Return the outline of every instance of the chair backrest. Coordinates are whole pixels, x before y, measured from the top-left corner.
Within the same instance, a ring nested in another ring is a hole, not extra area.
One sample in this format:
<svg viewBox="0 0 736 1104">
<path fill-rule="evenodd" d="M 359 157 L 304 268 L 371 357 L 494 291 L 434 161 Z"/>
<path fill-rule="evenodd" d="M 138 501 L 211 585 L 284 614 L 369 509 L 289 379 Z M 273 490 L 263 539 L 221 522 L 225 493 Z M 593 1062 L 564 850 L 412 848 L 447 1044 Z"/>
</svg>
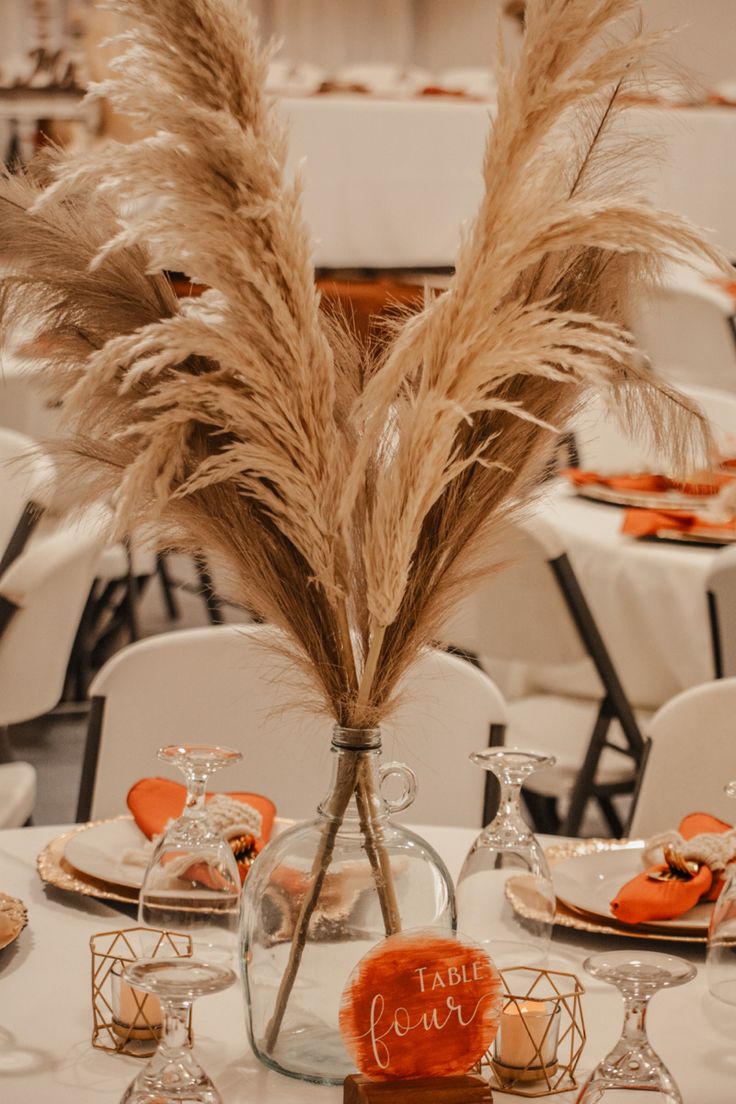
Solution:
<svg viewBox="0 0 736 1104">
<path fill-rule="evenodd" d="M 325 794 L 330 775 L 331 721 L 306 707 L 304 689 L 295 666 L 287 656 L 267 647 L 274 631 L 262 626 L 222 626 L 162 634 L 123 649 L 102 668 L 90 687 L 92 711 L 78 817 L 116 815 L 124 809 L 127 790 L 139 777 L 167 773 L 156 757 L 156 748 L 172 742 L 209 741 L 240 748 L 244 760 L 213 780 L 213 789 L 257 791 L 272 797 L 283 816 L 309 817 Z M 403 680 L 401 699 L 394 715 L 383 726 L 384 759 L 401 758 L 416 770 L 420 781 L 416 803 L 401 818 L 417 823 L 481 825 L 485 778 L 467 759 L 469 751 L 488 746 L 490 725 L 506 725 L 506 705 L 492 681 L 469 663 L 436 651 L 427 651 Z"/>
<path fill-rule="evenodd" d="M 22 549 L 32 529 L 39 508 L 48 495 L 48 486 L 53 478 L 53 466 L 48 458 L 44 457 L 32 439 L 24 435 L 8 429 L 0 428 L 0 574 Z"/>
<path fill-rule="evenodd" d="M 736 824 L 736 802 L 725 795 L 724 786 L 736 777 L 736 741 L 734 737 L 734 717 L 736 713 L 736 677 L 703 684 L 686 690 L 665 704 L 646 726 L 651 743 L 628 832 L 631 837 L 646 837 L 669 828 L 676 828 L 683 816 L 694 811 L 708 813 Z"/>
<path fill-rule="evenodd" d="M 82 526 L 62 526 L 55 532 L 33 538 L 0 579 L 0 600 L 11 613 L 0 636 L 0 725 L 16 723 L 42 715 L 57 704 L 61 696 L 72 646 L 95 574 L 95 566 L 101 547 L 100 538 Z"/>
<path fill-rule="evenodd" d="M 579 466 L 584 469 L 612 472 L 662 469 L 662 460 L 645 443 L 633 440 L 624 434 L 600 397 L 592 397 L 576 416 L 570 427 L 574 435 Z M 717 446 L 723 456 L 736 456 L 736 394 L 708 387 L 690 385 L 677 382 L 677 389 L 698 404 L 709 421 Z"/>
<path fill-rule="evenodd" d="M 736 339 L 733 327 L 733 305 L 728 295 L 696 274 L 684 275 L 677 271 L 666 278 L 664 285 L 653 290 L 641 299 L 630 324 L 639 344 L 651 359 L 655 371 L 677 385 L 702 384 L 736 393 Z"/>
</svg>

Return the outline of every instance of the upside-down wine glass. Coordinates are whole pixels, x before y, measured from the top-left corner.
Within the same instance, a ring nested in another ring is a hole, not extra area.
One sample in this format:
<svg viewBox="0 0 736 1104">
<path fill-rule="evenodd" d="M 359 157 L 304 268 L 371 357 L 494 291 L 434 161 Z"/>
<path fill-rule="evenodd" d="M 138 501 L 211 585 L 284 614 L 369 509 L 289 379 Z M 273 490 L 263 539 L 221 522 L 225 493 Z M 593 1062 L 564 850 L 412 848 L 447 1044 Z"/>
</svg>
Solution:
<svg viewBox="0 0 736 1104">
<path fill-rule="evenodd" d="M 152 927 L 184 932 L 192 935 L 196 951 L 223 945 L 222 933 L 232 933 L 232 941 L 228 934 L 224 942 L 235 948 L 241 881 L 232 849 L 206 812 L 205 789 L 208 775 L 240 760 L 241 753 L 233 749 L 208 745 L 173 745 L 159 749 L 158 758 L 180 769 L 186 777 L 187 793 L 183 812 L 166 831 L 156 847 L 145 874 L 139 900 L 138 922 Z"/>
<path fill-rule="evenodd" d="M 520 812 L 520 792 L 523 782 L 535 770 L 554 765 L 554 758 L 515 749 L 488 749 L 471 754 L 470 759 L 482 768 L 495 774 L 500 784 L 500 801 L 496 817 L 478 836 L 465 860 L 457 886 L 458 929 L 486 947 L 498 968 L 543 965 L 548 953 L 554 919 L 555 895 L 543 849 Z"/>
<path fill-rule="evenodd" d="M 221 1096 L 194 1056 L 189 1038 L 188 1021 L 190 1007 L 198 997 L 216 993 L 232 985 L 236 978 L 234 972 L 226 967 L 189 958 L 169 959 L 137 959 L 123 971 L 123 980 L 134 989 L 153 994 L 161 1004 L 163 1027 L 158 1049 L 148 1064 L 131 1083 L 121 1099 L 122 1104 L 223 1104 Z"/>
<path fill-rule="evenodd" d="M 736 1005 L 736 863 L 732 862 L 728 865 L 725 875 L 725 881 L 712 912 L 708 935 L 707 968 L 709 990 L 714 997 L 727 1003 Z M 736 798 L 736 781 L 732 781 L 726 788 L 726 794 L 730 797 Z"/>
<path fill-rule="evenodd" d="M 576 1104 L 618 1104 L 626 1092 L 637 1092 L 636 1104 L 682 1104 L 682 1097 L 669 1071 L 648 1042 L 645 1019 L 649 1001 L 660 989 L 684 985 L 696 976 L 696 968 L 685 960 L 672 955 L 656 952 L 631 953 L 627 951 L 612 951 L 594 955 L 585 961 L 584 967 L 591 975 L 617 987 L 624 999 L 624 1023 L 620 1039 L 612 1051 L 595 1067 L 577 1099 Z"/>
</svg>

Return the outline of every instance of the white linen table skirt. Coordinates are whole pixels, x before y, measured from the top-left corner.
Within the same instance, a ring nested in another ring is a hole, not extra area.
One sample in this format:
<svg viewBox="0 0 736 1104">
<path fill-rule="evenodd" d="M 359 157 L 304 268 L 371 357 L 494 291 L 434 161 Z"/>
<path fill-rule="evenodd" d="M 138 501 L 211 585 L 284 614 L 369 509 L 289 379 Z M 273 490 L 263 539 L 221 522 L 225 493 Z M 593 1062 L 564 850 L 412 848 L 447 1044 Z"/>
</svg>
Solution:
<svg viewBox="0 0 736 1104">
<path fill-rule="evenodd" d="M 566 484 L 560 484 L 540 503 L 541 516 L 556 526 L 631 703 L 639 707 L 655 709 L 686 688 L 713 679 L 714 672 L 706 594 L 706 577 L 719 551 L 707 545 L 698 546 L 662 541 L 644 541 L 622 534 L 623 509 L 577 497 Z M 589 693 L 597 686 L 585 673 L 558 668 L 529 668 L 527 673 L 535 685 L 545 689 Z"/>
<path fill-rule="evenodd" d="M 140 1067 L 140 1061 L 91 1048 L 90 969 L 89 937 L 94 933 L 132 926 L 134 922 L 100 903 L 55 891 L 45 892 L 35 869 L 37 853 L 65 828 L 59 826 L 0 831 L 0 889 L 25 900 L 30 922 L 14 946 L 0 953 L 0 1099 L 11 1104 L 115 1104 Z M 717 1002 L 707 993 L 701 948 L 679 945 L 672 952 L 686 955 L 701 967 L 694 983 L 656 996 L 648 1020 L 652 1044 L 663 1057 L 681 1087 L 685 1104 L 734 1104 L 736 1009 Z M 194 1012 L 195 1045 L 204 1065 L 229 1104 L 339 1104 L 342 1090 L 306 1085 L 263 1069 L 251 1054 L 245 1035 L 241 991 L 237 986 L 224 993 L 200 1000 Z M 609 940 L 561 930 L 556 935 L 553 967 L 574 971 L 584 979 L 588 1039 L 581 1066 L 588 1070 L 616 1041 L 622 1020 L 620 995 L 610 987 L 583 975 L 582 962 L 586 955 L 617 944 L 634 951 L 638 944 L 629 940 Z M 473 829 L 421 827 L 420 831 L 443 855 L 455 877 L 476 833 Z M 649 944 L 649 949 L 669 949 L 667 944 Z M 521 1098 L 504 1096 L 510 1103 Z"/>
<path fill-rule="evenodd" d="M 481 164 L 493 104 L 437 98 L 392 100 L 356 95 L 329 95 L 303 98 L 285 98 L 281 103 L 290 128 L 290 166 L 302 170 L 304 181 L 304 211 L 313 241 L 314 259 L 317 267 L 425 267 L 453 265 L 462 224 L 473 216 L 482 195 Z M 625 126 L 659 143 L 647 186 L 653 201 L 686 215 L 706 228 L 731 257 L 736 257 L 736 211 L 732 185 L 736 175 L 736 107 L 705 107 L 695 108 L 633 107 Z"/>
</svg>

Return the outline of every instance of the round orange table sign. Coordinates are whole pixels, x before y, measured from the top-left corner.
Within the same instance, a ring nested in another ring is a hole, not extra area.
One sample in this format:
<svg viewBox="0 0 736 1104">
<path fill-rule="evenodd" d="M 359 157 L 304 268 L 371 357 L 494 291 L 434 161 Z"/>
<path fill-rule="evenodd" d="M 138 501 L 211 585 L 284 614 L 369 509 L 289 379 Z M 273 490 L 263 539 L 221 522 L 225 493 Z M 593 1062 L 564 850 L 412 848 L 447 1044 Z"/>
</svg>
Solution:
<svg viewBox="0 0 736 1104">
<path fill-rule="evenodd" d="M 466 1073 L 488 1049 L 496 1033 L 501 1008 L 500 979 L 489 955 L 478 945 L 454 933 L 438 934 L 436 930 L 413 929 L 388 937 L 369 952 L 354 970 L 343 993 L 340 1021 L 342 1036 L 361 1073 L 374 1080 L 448 1076 Z"/>
</svg>

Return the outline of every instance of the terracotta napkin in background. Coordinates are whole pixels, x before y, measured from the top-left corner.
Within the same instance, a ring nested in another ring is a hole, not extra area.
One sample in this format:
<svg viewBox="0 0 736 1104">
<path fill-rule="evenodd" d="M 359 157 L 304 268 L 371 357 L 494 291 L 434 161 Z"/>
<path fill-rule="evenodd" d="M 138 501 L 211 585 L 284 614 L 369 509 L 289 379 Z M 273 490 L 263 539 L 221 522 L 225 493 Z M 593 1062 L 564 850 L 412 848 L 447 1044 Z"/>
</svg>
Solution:
<svg viewBox="0 0 736 1104">
<path fill-rule="evenodd" d="M 662 530 L 671 530 L 686 533 L 692 530 L 704 530 L 715 537 L 722 532 L 729 540 L 731 535 L 736 535 L 736 519 L 715 522 L 698 514 L 685 511 L 652 510 L 637 508 L 625 510 L 621 530 L 624 534 L 639 538 L 653 536 Z"/>
<path fill-rule="evenodd" d="M 133 785 L 127 796 L 127 805 L 137 825 L 148 839 L 163 832 L 169 820 L 177 818 L 183 810 L 186 796 L 186 786 L 168 779 L 155 777 L 143 779 Z M 276 810 L 274 803 L 264 796 L 252 793 L 229 793 L 227 796 L 245 803 L 258 811 L 262 817 L 261 841 L 265 843 L 270 837 Z M 213 794 L 206 793 L 206 801 L 212 798 Z"/>
<path fill-rule="evenodd" d="M 682 494 L 697 496 L 716 495 L 724 485 L 733 481 L 734 477 L 733 473 L 710 471 L 703 473 L 702 480 L 676 480 L 660 474 L 643 472 L 627 474 L 605 475 L 597 472 L 571 468 L 567 468 L 561 472 L 574 486 L 599 485 L 623 492 L 640 492 L 663 493 L 669 491 L 676 491 Z"/>
<path fill-rule="evenodd" d="M 644 871 L 625 884 L 610 904 L 612 914 L 622 923 L 633 924 L 677 918 L 691 909 L 701 900 L 710 901 L 715 900 L 721 888 L 723 879 L 704 865 L 691 880 L 655 881 L 648 877 L 649 871 L 667 871 L 667 864 L 661 864 Z M 730 830 L 731 825 L 707 814 L 695 813 L 685 817 L 679 825 L 679 833 L 687 840 L 703 833 L 720 833 Z"/>
</svg>

